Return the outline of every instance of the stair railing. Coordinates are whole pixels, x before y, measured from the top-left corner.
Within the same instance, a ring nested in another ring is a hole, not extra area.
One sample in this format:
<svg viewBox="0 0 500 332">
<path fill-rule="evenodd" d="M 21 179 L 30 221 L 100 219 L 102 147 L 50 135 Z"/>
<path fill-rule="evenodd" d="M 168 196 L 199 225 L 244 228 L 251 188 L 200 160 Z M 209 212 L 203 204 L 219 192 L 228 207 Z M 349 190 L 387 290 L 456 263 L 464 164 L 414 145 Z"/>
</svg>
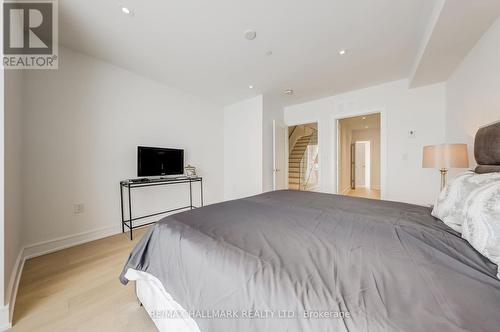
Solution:
<svg viewBox="0 0 500 332">
<path fill-rule="evenodd" d="M 312 167 L 306 180 L 307 166 L 307 157 L 308 149 L 306 148 L 303 154 L 299 164 L 299 184 L 298 186 L 299 190 L 306 190 L 312 170 Z M 313 138 L 314 134 L 311 134 L 307 142 L 307 146 L 308 148 Z"/>
<path fill-rule="evenodd" d="M 314 172 L 314 167 L 311 167 L 310 171 L 309 169 L 309 174 L 306 181 L 305 180 L 304 189 L 306 190 L 309 184 L 312 174 L 313 170 Z M 315 160 L 314 165 L 317 161 L 319 153 L 316 153 L 315 157 L 313 158 L 314 162 Z"/>
<path fill-rule="evenodd" d="M 303 154 L 299 164 L 299 181 L 298 188 L 299 190 L 303 190 L 302 184 L 303 180 L 304 168 L 307 168 L 307 165 L 305 161 L 306 159 L 305 157 L 307 153 L 307 147 L 305 151 Z"/>
</svg>

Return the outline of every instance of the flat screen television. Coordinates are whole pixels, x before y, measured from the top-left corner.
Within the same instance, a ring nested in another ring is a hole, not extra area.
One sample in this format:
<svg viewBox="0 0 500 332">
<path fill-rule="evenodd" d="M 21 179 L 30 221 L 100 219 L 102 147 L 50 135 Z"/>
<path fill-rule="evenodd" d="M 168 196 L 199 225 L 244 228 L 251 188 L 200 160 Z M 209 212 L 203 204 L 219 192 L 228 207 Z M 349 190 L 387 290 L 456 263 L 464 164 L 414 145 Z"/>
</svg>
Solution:
<svg viewBox="0 0 500 332">
<path fill-rule="evenodd" d="M 138 146 L 138 176 L 141 177 L 164 176 L 169 175 L 182 175 L 184 172 L 184 150 L 178 149 L 159 148 L 151 147 L 146 147 Z"/>
</svg>

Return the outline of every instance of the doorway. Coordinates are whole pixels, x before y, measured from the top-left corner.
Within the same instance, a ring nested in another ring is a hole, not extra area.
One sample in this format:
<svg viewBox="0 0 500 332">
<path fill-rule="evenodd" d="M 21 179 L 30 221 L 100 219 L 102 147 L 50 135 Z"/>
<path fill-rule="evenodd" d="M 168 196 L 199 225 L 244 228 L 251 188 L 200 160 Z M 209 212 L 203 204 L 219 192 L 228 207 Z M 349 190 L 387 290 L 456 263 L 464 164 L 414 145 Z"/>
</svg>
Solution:
<svg viewBox="0 0 500 332">
<path fill-rule="evenodd" d="M 338 193 L 345 195 L 376 199 L 380 199 L 381 195 L 380 171 L 381 153 L 381 144 L 380 140 L 381 134 L 380 118 L 380 113 L 347 118 L 338 120 L 338 172 L 337 176 L 338 182 Z"/>
<path fill-rule="evenodd" d="M 288 144 L 289 148 L 288 169 L 288 188 L 294 190 L 311 191 L 315 191 L 319 189 L 319 158 L 318 135 L 318 128 L 317 123 L 307 123 L 288 127 Z"/>
</svg>

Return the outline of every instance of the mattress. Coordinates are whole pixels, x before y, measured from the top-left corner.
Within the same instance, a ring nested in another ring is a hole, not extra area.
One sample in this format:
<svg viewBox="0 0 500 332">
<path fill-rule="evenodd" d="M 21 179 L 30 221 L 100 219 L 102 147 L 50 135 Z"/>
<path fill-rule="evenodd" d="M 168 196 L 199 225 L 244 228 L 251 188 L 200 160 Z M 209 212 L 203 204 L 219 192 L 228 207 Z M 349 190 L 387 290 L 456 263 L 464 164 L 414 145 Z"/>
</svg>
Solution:
<svg viewBox="0 0 500 332">
<path fill-rule="evenodd" d="M 283 332 L 344 331 L 496 331 L 500 325 L 500 281 L 496 278 L 497 266 L 472 248 L 460 235 L 430 214 L 430 209 L 422 206 L 317 193 L 293 191 L 277 191 L 243 199 L 221 203 L 167 217 L 150 229 L 133 250 L 123 270 L 121 281 L 126 284 L 128 269 L 145 272 L 155 277 L 176 302 L 188 311 L 202 332 L 263 331 Z"/>
<path fill-rule="evenodd" d="M 200 332 L 199 328 L 194 320 L 190 317 L 188 312 L 179 304 L 171 296 L 164 288 L 160 281 L 149 273 L 130 269 L 129 268 L 124 276 L 129 280 L 136 282 L 136 293 L 139 300 L 155 324 L 159 331 L 166 332 Z"/>
</svg>

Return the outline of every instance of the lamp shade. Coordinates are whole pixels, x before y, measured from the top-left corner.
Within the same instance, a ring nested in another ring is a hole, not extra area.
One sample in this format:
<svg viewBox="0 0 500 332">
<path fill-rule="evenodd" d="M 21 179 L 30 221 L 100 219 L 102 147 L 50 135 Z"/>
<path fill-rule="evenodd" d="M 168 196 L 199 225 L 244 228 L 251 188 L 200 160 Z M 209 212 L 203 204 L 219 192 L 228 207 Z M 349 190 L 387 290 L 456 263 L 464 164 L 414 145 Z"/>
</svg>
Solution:
<svg viewBox="0 0 500 332">
<path fill-rule="evenodd" d="M 467 144 L 442 144 L 438 145 L 425 146 L 423 150 L 423 168 L 435 168 L 439 169 L 460 168 L 468 168 L 469 164 Z"/>
</svg>

